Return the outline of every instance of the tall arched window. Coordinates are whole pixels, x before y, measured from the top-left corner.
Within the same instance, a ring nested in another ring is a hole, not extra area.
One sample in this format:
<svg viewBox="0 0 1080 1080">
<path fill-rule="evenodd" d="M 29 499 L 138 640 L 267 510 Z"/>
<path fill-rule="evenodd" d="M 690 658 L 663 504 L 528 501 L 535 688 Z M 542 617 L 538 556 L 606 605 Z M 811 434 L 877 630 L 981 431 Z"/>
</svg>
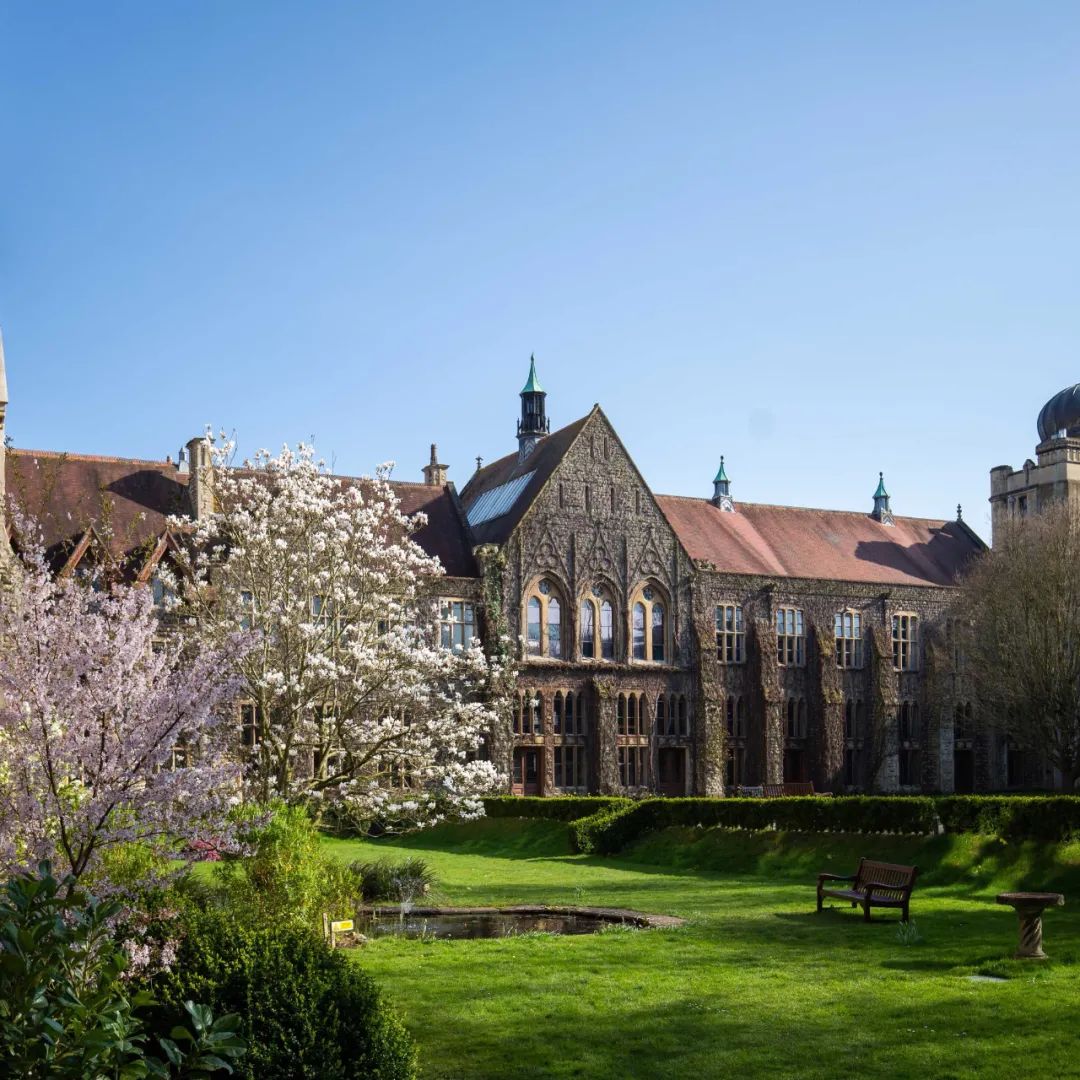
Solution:
<svg viewBox="0 0 1080 1080">
<path fill-rule="evenodd" d="M 586 600 L 581 603 L 580 614 L 581 656 L 585 659 L 593 659 L 596 655 L 596 631 L 595 606 L 591 600 Z"/>
<path fill-rule="evenodd" d="M 617 731 L 619 735 L 626 735 L 627 703 L 625 694 L 620 694 L 617 700 Z"/>
<path fill-rule="evenodd" d="M 667 700 L 664 694 L 658 694 L 656 701 L 656 733 L 659 735 L 665 735 L 670 733 L 668 729 L 668 721 Z"/>
<path fill-rule="evenodd" d="M 667 607 L 659 589 L 650 583 L 642 586 L 634 598 L 631 610 L 632 656 L 634 660 L 662 663 L 667 661 L 669 652 Z"/>
<path fill-rule="evenodd" d="M 563 709 L 564 699 L 561 691 L 557 691 L 554 696 L 552 709 L 553 731 L 554 734 L 563 734 Z"/>
<path fill-rule="evenodd" d="M 560 660 L 564 654 L 563 608 L 558 589 L 552 581 L 542 578 L 530 592 L 526 604 L 526 650 L 528 655 L 536 657 L 543 656 Z"/>
<path fill-rule="evenodd" d="M 610 600 L 602 599 L 600 606 L 600 627 L 601 657 L 606 660 L 615 660 L 615 633 L 614 608 Z"/>
<path fill-rule="evenodd" d="M 643 660 L 647 659 L 646 646 L 646 611 L 644 603 L 638 602 L 633 605 L 632 614 L 632 654 L 634 660 Z"/>
<path fill-rule="evenodd" d="M 610 661 L 615 659 L 615 636 L 614 607 L 607 589 L 600 585 L 595 585 L 580 602 L 580 655 L 582 659 L 601 659 Z"/>
<path fill-rule="evenodd" d="M 630 694 L 627 703 L 627 734 L 632 735 L 638 734 L 638 697 L 634 694 Z"/>
</svg>

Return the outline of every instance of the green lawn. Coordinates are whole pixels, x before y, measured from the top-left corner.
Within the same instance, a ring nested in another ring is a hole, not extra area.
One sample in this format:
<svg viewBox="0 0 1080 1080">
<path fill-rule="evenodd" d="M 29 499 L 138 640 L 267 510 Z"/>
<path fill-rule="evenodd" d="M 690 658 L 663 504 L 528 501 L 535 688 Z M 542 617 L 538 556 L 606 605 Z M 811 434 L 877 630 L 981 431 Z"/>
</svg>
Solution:
<svg viewBox="0 0 1080 1080">
<path fill-rule="evenodd" d="M 1080 1077 L 1075 1018 L 1080 1015 L 1080 844 L 1042 850 L 973 837 L 918 839 L 669 831 L 650 838 L 628 857 L 603 859 L 570 855 L 563 824 L 490 820 L 390 841 L 326 841 L 338 858 L 423 854 L 442 881 L 439 899 L 458 904 L 554 902 L 608 905 L 681 915 L 690 923 L 682 929 L 451 942 L 381 939 L 353 954 L 395 1000 L 420 1045 L 424 1076 L 433 1080 L 527 1077 L 650 1078 L 773 1077 Z M 896 913 L 879 913 L 869 926 L 847 907 L 814 914 L 813 875 L 819 868 L 851 873 L 858 853 L 917 863 L 927 871 L 913 898 L 913 916 L 924 941 L 910 946 L 898 941 Z M 1049 912 L 1044 924 L 1048 963 L 1024 965 L 1008 959 L 1016 943 L 1013 910 L 995 905 L 995 892 L 1020 885 L 1064 890 L 1068 906 Z M 1008 976 L 1007 983 L 971 982 L 974 972 Z"/>
</svg>

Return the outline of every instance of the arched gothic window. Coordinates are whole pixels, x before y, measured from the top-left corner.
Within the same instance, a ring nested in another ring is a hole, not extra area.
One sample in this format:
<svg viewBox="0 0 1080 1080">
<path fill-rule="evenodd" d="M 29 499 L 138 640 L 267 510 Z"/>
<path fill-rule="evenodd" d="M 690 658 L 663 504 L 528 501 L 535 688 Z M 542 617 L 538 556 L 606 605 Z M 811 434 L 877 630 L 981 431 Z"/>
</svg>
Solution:
<svg viewBox="0 0 1080 1080">
<path fill-rule="evenodd" d="M 558 587 L 549 579 L 541 579 L 529 593 L 526 603 L 526 651 L 528 656 L 561 659 L 564 655 L 563 607 Z"/>
<path fill-rule="evenodd" d="M 666 662 L 669 657 L 669 630 L 666 604 L 659 589 L 651 584 L 646 584 L 636 593 L 631 610 L 631 624 L 632 658 L 637 661 Z"/>
<path fill-rule="evenodd" d="M 583 659 L 601 659 L 610 661 L 615 659 L 615 632 L 614 607 L 606 589 L 599 585 L 593 587 L 588 595 L 583 598 L 580 605 L 580 654 Z"/>
</svg>

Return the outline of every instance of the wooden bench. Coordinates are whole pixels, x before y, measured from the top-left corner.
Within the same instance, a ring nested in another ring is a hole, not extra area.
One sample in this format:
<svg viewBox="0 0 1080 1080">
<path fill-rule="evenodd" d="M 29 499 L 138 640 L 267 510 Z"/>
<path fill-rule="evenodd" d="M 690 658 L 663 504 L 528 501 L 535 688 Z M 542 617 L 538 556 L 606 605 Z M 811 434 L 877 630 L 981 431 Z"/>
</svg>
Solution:
<svg viewBox="0 0 1080 1080">
<path fill-rule="evenodd" d="M 786 782 L 779 784 L 762 784 L 763 797 L 768 798 L 811 796 L 815 794 L 813 782 Z"/>
<path fill-rule="evenodd" d="M 850 901 L 852 908 L 861 905 L 864 911 L 864 921 L 870 921 L 870 907 L 901 908 L 901 922 L 908 922 L 910 897 L 918 872 L 918 867 L 900 865 L 870 860 L 862 858 L 855 875 L 848 876 L 820 873 L 817 880 L 817 912 L 823 911 L 823 898 L 831 897 Z M 852 882 L 850 886 L 844 888 L 828 885 L 829 882 Z"/>
</svg>

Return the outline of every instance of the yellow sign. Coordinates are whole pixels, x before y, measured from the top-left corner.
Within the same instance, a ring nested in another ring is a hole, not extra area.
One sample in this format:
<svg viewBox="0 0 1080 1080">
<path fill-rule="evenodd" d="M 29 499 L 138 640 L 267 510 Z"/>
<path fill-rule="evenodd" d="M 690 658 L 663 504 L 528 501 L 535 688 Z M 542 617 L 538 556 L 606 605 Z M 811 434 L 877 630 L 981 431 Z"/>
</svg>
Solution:
<svg viewBox="0 0 1080 1080">
<path fill-rule="evenodd" d="M 331 922 L 330 927 L 332 933 L 340 933 L 354 930 L 354 924 L 353 920 L 341 920 L 337 921 Z"/>
</svg>

